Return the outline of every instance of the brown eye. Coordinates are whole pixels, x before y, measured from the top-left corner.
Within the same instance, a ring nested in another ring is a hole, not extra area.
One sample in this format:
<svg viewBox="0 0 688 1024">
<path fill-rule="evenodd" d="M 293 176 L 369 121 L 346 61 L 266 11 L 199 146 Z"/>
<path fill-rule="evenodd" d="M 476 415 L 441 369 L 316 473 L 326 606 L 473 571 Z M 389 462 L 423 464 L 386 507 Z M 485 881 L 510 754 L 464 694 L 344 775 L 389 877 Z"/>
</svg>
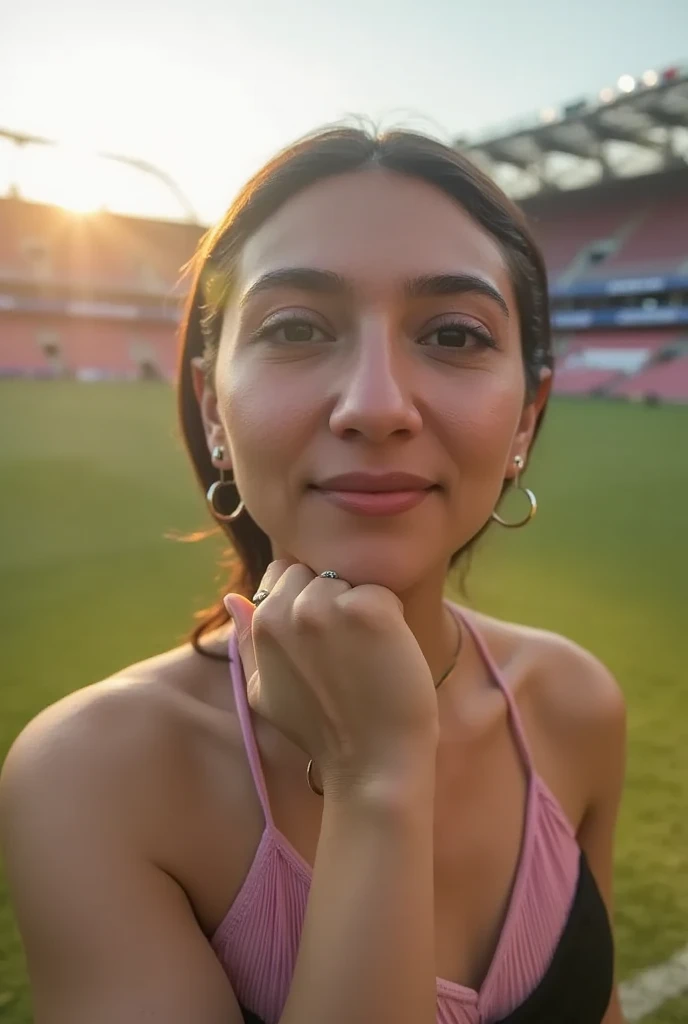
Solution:
<svg viewBox="0 0 688 1024">
<path fill-rule="evenodd" d="M 461 348 L 465 346 L 469 340 L 469 333 L 466 328 L 456 326 L 440 327 L 435 333 L 437 344 L 441 346 Z"/>
<path fill-rule="evenodd" d="M 333 339 L 320 327 L 308 320 L 297 316 L 285 316 L 271 319 L 260 327 L 252 336 L 254 340 L 263 340 L 280 345 L 317 344 Z"/>
<path fill-rule="evenodd" d="M 295 321 L 284 323 L 280 328 L 284 338 L 288 342 L 305 343 L 315 340 L 316 330 L 312 324 L 304 321 Z"/>
<path fill-rule="evenodd" d="M 457 321 L 440 325 L 419 339 L 421 345 L 432 348 L 440 348 L 446 351 L 460 351 L 471 349 L 476 350 L 495 347 L 494 340 L 484 328 Z"/>
</svg>

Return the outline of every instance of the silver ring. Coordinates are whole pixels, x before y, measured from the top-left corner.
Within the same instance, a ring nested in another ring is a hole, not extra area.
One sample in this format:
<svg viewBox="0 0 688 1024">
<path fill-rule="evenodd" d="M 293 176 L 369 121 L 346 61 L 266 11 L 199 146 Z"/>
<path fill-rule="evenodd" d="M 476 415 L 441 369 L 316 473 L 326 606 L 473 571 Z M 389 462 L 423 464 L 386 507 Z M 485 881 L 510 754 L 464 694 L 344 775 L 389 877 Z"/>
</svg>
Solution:
<svg viewBox="0 0 688 1024">
<path fill-rule="evenodd" d="M 269 592 L 263 589 L 259 589 L 254 595 L 252 600 L 255 606 L 257 606 L 265 600 L 269 596 Z"/>
<path fill-rule="evenodd" d="M 330 579 L 338 579 L 340 578 L 336 571 L 332 570 L 327 570 L 319 574 L 321 578 Z"/>
</svg>

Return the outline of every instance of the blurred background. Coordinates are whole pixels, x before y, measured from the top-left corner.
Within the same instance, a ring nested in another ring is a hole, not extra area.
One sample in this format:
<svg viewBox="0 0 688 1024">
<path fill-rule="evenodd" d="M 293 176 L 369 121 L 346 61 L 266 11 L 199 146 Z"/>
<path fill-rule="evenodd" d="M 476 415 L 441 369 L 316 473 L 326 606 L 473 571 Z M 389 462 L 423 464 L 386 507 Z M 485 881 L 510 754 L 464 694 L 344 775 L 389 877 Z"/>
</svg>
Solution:
<svg viewBox="0 0 688 1024">
<path fill-rule="evenodd" d="M 174 410 L 175 335 L 185 284 L 180 272 L 206 227 L 220 216 L 243 181 L 282 145 L 321 124 L 360 114 L 380 125 L 418 127 L 469 153 L 526 209 L 548 262 L 559 368 L 549 420 L 528 474 L 542 510 L 528 531 L 490 533 L 474 559 L 463 599 L 484 611 L 563 632 L 593 650 L 619 678 L 629 703 L 629 771 L 618 839 L 616 929 L 627 1019 L 660 1024 L 688 1022 L 688 542 L 688 4 L 679 0 L 583 0 L 575 5 L 539 0 L 468 5 L 444 0 L 348 0 L 241 3 L 231 0 L 119 0 L 118 4 L 4 0 L 0 6 L 0 508 L 0 760 L 23 725 L 45 705 L 130 663 L 176 644 L 222 586 L 219 537 L 192 544 L 175 539 L 211 525 L 178 441 Z M 29 1024 L 30 1014 L 24 966 L 0 873 L 0 1022 Z"/>
</svg>

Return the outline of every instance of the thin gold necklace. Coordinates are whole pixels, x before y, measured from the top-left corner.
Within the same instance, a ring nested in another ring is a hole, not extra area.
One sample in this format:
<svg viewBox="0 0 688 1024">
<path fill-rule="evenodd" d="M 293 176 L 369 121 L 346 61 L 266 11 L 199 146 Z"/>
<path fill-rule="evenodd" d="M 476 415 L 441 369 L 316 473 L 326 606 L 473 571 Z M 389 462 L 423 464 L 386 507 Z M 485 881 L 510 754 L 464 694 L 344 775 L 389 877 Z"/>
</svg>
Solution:
<svg viewBox="0 0 688 1024">
<path fill-rule="evenodd" d="M 447 669 L 442 675 L 435 685 L 437 691 L 442 684 L 453 671 L 456 666 L 462 646 L 463 632 L 459 622 L 454 615 L 452 617 L 456 623 L 457 633 L 457 644 L 453 658 Z"/>
</svg>

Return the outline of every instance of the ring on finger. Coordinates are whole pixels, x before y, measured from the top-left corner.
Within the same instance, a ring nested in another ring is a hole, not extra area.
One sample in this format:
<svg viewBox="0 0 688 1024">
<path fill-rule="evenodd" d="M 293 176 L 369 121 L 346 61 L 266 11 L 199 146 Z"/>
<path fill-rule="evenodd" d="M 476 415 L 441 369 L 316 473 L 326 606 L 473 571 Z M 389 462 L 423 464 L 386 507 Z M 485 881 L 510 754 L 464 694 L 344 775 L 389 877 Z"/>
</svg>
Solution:
<svg viewBox="0 0 688 1024">
<path fill-rule="evenodd" d="M 321 578 L 328 579 L 340 579 L 340 578 L 337 572 L 333 570 L 327 570 L 319 574 Z"/>
<path fill-rule="evenodd" d="M 256 607 L 264 601 L 269 595 L 269 591 L 263 589 L 259 589 L 253 596 L 253 602 Z"/>
</svg>

